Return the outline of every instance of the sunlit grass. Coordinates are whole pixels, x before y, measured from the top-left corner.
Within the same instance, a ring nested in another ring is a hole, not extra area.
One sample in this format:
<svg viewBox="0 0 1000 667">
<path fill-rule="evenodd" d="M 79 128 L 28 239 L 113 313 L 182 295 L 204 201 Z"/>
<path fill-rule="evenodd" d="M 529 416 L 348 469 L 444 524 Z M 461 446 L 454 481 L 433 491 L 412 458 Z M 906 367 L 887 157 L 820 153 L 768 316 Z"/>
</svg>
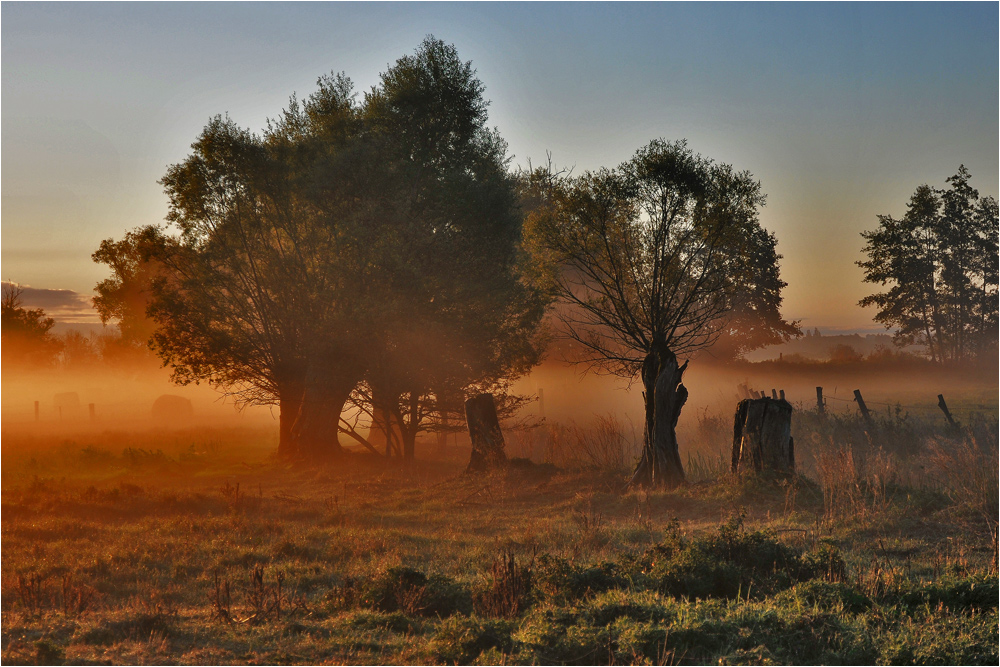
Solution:
<svg viewBox="0 0 1000 667">
<path fill-rule="evenodd" d="M 3 659 L 5 663 L 431 663 L 468 662 L 509 663 L 904 662 L 995 663 L 997 623 L 994 514 L 977 497 L 997 472 L 988 431 L 978 439 L 935 440 L 912 424 L 881 432 L 888 444 L 916 433 L 918 445 L 909 457 L 857 444 L 852 423 L 815 423 L 802 418 L 795 438 L 820 434 L 806 456 L 832 457 L 839 471 L 777 480 L 731 477 L 725 456 L 705 445 L 686 458 L 690 485 L 669 492 L 624 489 L 618 453 L 608 451 L 609 443 L 629 443 L 606 421 L 592 433 L 564 431 L 559 465 L 529 464 L 483 477 L 463 475 L 466 451 L 451 448 L 441 460 L 419 461 L 410 469 L 360 455 L 326 468 L 298 468 L 273 461 L 273 433 L 247 430 L 91 434 L 77 438 L 29 441 L 5 436 L 3 478 Z M 739 548 L 717 542 L 720 527 L 741 507 L 746 516 Z M 843 569 L 801 569 L 798 558 L 825 550 L 841 554 Z M 823 436 L 829 432 L 853 446 L 854 462 L 846 466 Z M 542 434 L 529 434 L 541 452 L 552 451 Z M 604 456 L 604 469 L 590 455 Z"/>
</svg>

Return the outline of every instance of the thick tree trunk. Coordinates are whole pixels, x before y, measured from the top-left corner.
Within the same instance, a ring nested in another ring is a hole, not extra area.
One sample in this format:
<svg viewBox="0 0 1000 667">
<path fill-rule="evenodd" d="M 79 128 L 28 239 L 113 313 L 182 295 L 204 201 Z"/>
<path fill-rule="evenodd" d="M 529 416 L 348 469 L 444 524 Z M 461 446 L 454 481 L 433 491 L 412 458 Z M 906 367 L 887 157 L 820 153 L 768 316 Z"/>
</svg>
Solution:
<svg viewBox="0 0 1000 667">
<path fill-rule="evenodd" d="M 732 456 L 732 469 L 734 473 L 749 473 L 772 472 L 783 474 L 794 474 L 794 444 L 790 433 L 793 408 L 786 400 L 766 398 L 743 400 L 738 405 L 734 419 L 734 432 Z"/>
<path fill-rule="evenodd" d="M 675 355 L 668 349 L 662 348 L 648 354 L 643 364 L 642 377 L 644 387 L 645 415 L 644 441 L 642 454 L 630 481 L 630 486 L 656 486 L 672 488 L 684 483 L 683 467 L 679 455 L 676 428 L 680 413 L 688 397 L 687 389 L 681 383 L 687 363 L 679 367 Z"/>
<path fill-rule="evenodd" d="M 504 438 L 500 427 L 493 396 L 489 394 L 482 394 L 465 401 L 466 417 L 472 443 L 472 451 L 469 464 L 467 468 L 467 472 L 480 472 L 496 467 L 505 465 L 507 461 Z"/>
<path fill-rule="evenodd" d="M 344 451 L 339 441 L 339 422 L 343 407 L 356 383 L 354 378 L 349 379 L 324 373 L 322 367 L 311 367 L 307 373 L 299 413 L 291 429 L 293 446 L 297 458 L 314 461 L 327 459 L 340 455 Z"/>
<path fill-rule="evenodd" d="M 287 388 L 282 388 L 279 398 L 279 433 L 278 456 L 283 459 L 293 459 L 297 456 L 292 430 L 295 421 L 301 408 L 303 389 L 301 385 L 291 385 Z"/>
</svg>

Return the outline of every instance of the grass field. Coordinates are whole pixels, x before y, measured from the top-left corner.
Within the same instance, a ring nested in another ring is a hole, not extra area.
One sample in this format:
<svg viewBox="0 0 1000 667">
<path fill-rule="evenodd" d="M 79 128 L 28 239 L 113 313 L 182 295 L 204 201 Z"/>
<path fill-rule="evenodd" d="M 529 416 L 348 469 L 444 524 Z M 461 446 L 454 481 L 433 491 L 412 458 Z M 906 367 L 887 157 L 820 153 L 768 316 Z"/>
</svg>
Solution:
<svg viewBox="0 0 1000 667">
<path fill-rule="evenodd" d="M 508 437 L 510 452 L 534 456 L 484 478 L 462 474 L 469 450 L 454 446 L 407 469 L 362 455 L 328 467 L 289 467 L 269 459 L 276 443 L 273 429 L 112 432 L 69 435 L 3 433 L 2 661 L 6 664 L 214 663 L 825 664 L 997 664 L 998 639 L 996 418 L 988 415 L 954 435 L 908 417 L 880 417 L 874 429 L 848 417 L 796 412 L 794 434 L 801 475 L 791 479 L 733 479 L 726 470 L 728 416 L 699 418 L 697 449 L 686 458 L 690 484 L 668 493 L 624 490 L 633 437 L 612 417 L 584 427 L 554 426 Z"/>
</svg>

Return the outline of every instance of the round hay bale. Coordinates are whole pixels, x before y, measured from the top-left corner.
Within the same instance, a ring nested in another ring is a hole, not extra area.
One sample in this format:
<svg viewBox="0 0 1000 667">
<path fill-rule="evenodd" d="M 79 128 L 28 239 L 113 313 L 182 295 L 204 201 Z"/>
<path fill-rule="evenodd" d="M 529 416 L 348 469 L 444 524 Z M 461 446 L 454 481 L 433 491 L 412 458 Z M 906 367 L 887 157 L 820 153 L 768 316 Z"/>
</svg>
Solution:
<svg viewBox="0 0 1000 667">
<path fill-rule="evenodd" d="M 164 394 L 160 396 L 154 401 L 151 411 L 152 417 L 155 421 L 162 422 L 169 422 L 188 421 L 193 418 L 194 414 L 193 406 L 190 400 L 181 396 Z"/>
</svg>

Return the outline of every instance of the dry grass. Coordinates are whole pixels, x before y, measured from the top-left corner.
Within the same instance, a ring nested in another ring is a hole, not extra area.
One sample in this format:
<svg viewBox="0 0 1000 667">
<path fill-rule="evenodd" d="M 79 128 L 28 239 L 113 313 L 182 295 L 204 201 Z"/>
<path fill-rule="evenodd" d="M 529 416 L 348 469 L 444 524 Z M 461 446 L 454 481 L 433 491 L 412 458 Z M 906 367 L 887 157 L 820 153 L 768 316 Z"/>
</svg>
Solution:
<svg viewBox="0 0 1000 667">
<path fill-rule="evenodd" d="M 531 593 L 536 553 L 568 562 L 583 590 L 614 572 L 601 564 L 637 558 L 678 529 L 689 535 L 711 534 L 735 506 L 747 507 L 747 526 L 770 529 L 790 546 L 814 551 L 834 542 L 843 552 L 852 586 L 879 596 L 916 580 L 987 571 L 995 554 L 996 500 L 996 440 L 930 440 L 905 458 L 863 443 L 813 442 L 817 480 L 734 482 L 712 452 L 689 457 L 689 475 L 702 481 L 671 492 L 621 490 L 622 460 L 628 465 L 629 427 L 609 418 L 590 427 L 549 428 L 562 442 L 534 455 L 541 460 L 560 450 L 573 465 L 517 467 L 482 478 L 462 475 L 468 453 L 453 449 L 442 461 L 420 461 L 411 469 L 393 468 L 364 456 L 325 468 L 289 468 L 269 459 L 274 435 L 247 431 L 92 435 L 85 438 L 21 441 L 4 437 L 2 602 L 4 663 L 434 663 L 452 660 L 501 662 L 516 649 L 551 636 L 539 629 L 544 608 L 556 614 L 572 612 L 547 607 Z M 730 608 L 670 601 L 675 627 L 648 644 L 679 661 L 707 660 L 729 655 L 724 645 L 705 653 L 673 643 L 693 632 L 681 618 L 741 624 Z M 657 652 L 622 628 L 615 660 L 643 660 Z M 575 645 L 565 644 L 565 653 L 521 654 L 520 660 L 542 662 L 568 660 Z M 602 627 L 625 622 L 612 614 Z M 592 614 L 609 614 L 598 600 Z M 607 651 L 589 659 L 608 661 Z"/>
</svg>

